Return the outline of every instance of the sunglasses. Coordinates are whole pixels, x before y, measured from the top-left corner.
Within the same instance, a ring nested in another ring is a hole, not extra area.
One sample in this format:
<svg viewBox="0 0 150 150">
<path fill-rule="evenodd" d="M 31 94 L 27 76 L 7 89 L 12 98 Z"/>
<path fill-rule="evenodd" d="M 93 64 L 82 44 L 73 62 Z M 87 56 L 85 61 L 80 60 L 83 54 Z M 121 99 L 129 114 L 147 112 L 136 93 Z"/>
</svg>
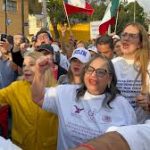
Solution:
<svg viewBox="0 0 150 150">
<path fill-rule="evenodd" d="M 85 73 L 86 73 L 90 75 L 94 72 L 95 72 L 97 77 L 103 78 L 107 73 L 108 75 L 108 71 L 105 69 L 101 68 L 95 69 L 94 67 L 90 66 L 87 68 L 86 67 Z"/>
<path fill-rule="evenodd" d="M 135 34 L 131 33 L 124 32 L 122 33 L 121 34 L 121 40 L 124 40 L 135 41 L 139 40 L 140 36 L 140 34 L 138 33 Z"/>
</svg>

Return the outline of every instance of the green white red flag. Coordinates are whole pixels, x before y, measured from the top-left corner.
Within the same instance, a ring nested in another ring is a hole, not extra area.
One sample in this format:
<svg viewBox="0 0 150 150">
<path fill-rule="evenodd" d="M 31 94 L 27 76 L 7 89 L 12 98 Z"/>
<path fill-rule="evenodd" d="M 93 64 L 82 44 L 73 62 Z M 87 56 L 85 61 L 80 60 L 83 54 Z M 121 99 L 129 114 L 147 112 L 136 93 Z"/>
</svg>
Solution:
<svg viewBox="0 0 150 150">
<path fill-rule="evenodd" d="M 79 13 L 83 13 L 88 15 L 92 15 L 94 12 L 94 10 L 91 5 L 84 0 L 64 0 L 65 8 L 66 6 L 66 11 L 68 15 Z"/>
<path fill-rule="evenodd" d="M 109 26 L 115 24 L 115 16 L 116 16 L 120 1 L 121 0 L 111 0 L 111 1 L 108 6 L 106 10 L 103 18 L 99 27 L 99 31 L 100 35 L 102 35 L 106 34 L 106 33 L 108 30 Z"/>
</svg>

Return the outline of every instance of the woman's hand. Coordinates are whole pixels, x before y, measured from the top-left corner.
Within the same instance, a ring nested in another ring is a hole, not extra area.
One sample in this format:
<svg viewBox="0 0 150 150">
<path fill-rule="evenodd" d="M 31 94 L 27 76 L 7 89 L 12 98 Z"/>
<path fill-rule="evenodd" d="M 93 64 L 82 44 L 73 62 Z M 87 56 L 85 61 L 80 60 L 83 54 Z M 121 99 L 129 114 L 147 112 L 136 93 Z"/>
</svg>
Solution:
<svg viewBox="0 0 150 150">
<path fill-rule="evenodd" d="M 47 69 L 50 69 L 51 63 L 49 58 L 45 56 L 43 56 L 39 58 L 36 62 L 36 71 L 41 74 L 44 74 Z"/>
<path fill-rule="evenodd" d="M 150 99 L 149 94 L 142 93 L 136 97 L 136 100 L 139 106 L 140 106 L 146 111 L 150 111 Z"/>
<path fill-rule="evenodd" d="M 32 97 L 33 101 L 37 103 L 38 105 L 42 106 L 43 102 L 44 95 L 45 91 L 45 71 L 48 69 L 50 69 L 50 64 L 51 66 L 50 59 L 48 57 L 44 56 L 40 57 L 36 62 L 36 64 L 35 68 L 36 66 L 35 70 L 36 68 L 34 79 L 32 83 L 31 92 L 32 90 Z"/>
</svg>

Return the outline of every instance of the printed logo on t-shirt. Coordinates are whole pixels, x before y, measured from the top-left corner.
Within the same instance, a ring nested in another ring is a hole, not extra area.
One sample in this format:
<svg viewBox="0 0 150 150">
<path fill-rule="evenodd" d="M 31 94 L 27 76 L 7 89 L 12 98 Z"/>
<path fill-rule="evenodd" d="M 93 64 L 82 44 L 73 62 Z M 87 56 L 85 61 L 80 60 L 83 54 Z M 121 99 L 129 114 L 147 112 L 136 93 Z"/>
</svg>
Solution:
<svg viewBox="0 0 150 150">
<path fill-rule="evenodd" d="M 81 106 L 73 105 L 71 113 L 72 116 L 77 117 L 81 117 L 81 114 L 80 116 L 81 112 L 85 109 Z"/>
<path fill-rule="evenodd" d="M 107 123 L 108 123 L 112 122 L 112 118 L 110 116 L 104 115 L 106 116 L 102 116 L 102 120 Z"/>
<path fill-rule="evenodd" d="M 79 113 L 83 110 L 85 109 L 83 108 L 79 108 L 78 106 L 74 105 L 75 109 L 75 113 Z"/>
<path fill-rule="evenodd" d="M 92 120 L 93 122 L 95 119 L 95 112 L 91 110 L 88 110 L 87 115 L 88 113 L 88 119 Z"/>
</svg>

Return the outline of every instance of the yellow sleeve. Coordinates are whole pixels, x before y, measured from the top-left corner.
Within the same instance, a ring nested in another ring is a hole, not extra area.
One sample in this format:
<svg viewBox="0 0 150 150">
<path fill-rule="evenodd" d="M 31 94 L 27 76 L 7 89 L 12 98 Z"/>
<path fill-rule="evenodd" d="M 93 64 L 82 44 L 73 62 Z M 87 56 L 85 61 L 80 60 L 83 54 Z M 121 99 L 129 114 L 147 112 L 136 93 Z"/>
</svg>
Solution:
<svg viewBox="0 0 150 150">
<path fill-rule="evenodd" d="M 13 97 L 13 93 L 14 89 L 13 91 L 15 84 L 11 83 L 13 84 L 11 84 L 8 86 L 2 89 L 0 89 L 0 104 L 6 103 L 4 104 L 8 103 L 6 104 L 11 104 L 11 100 L 15 97 Z"/>
</svg>

